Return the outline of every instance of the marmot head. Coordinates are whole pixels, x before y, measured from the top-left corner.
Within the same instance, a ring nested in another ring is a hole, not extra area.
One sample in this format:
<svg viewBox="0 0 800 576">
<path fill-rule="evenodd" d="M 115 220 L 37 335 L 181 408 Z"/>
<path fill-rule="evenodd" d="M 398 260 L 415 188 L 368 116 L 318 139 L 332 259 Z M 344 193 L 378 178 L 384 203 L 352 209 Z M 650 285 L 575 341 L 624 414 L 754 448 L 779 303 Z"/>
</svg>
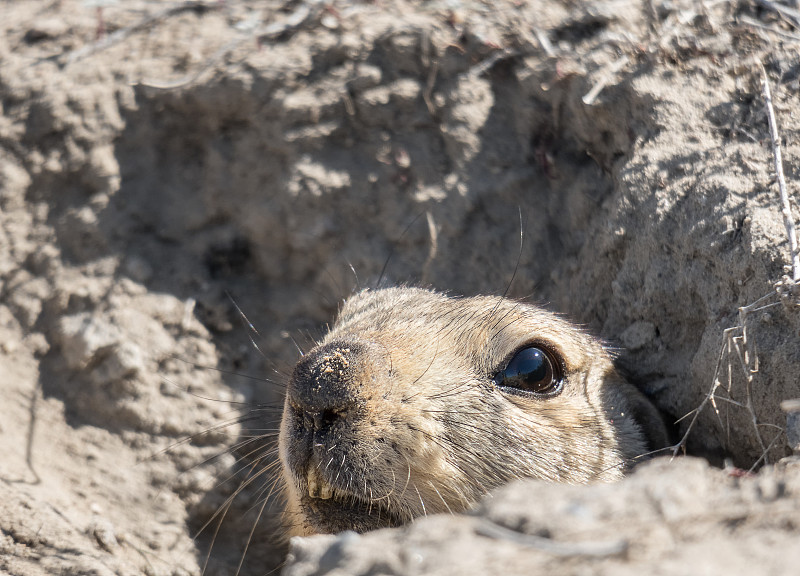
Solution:
<svg viewBox="0 0 800 576">
<path fill-rule="evenodd" d="M 286 518 L 290 533 L 301 535 L 396 526 L 426 514 L 463 511 L 494 487 L 522 477 L 577 483 L 619 479 L 636 458 L 666 444 L 667 436 L 658 412 L 637 389 L 617 374 L 609 354 L 598 341 L 556 315 L 529 304 L 493 296 L 459 298 L 421 289 L 405 287 L 362 291 L 346 301 L 336 322 L 324 339 L 298 362 L 288 384 L 278 444 L 287 499 Z"/>
</svg>

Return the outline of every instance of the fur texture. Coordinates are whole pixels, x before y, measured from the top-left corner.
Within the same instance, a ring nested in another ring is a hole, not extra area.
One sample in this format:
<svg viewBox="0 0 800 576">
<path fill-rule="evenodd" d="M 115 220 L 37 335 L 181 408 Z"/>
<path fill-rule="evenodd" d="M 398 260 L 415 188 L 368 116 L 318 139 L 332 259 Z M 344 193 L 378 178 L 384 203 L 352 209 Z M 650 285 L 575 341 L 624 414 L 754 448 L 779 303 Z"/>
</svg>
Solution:
<svg viewBox="0 0 800 576">
<path fill-rule="evenodd" d="M 598 341 L 565 320 L 532 305 L 498 297 L 455 298 L 423 289 L 405 287 L 362 291 L 345 302 L 338 319 L 324 339 L 299 362 L 288 385 L 278 444 L 287 499 L 285 517 L 291 535 L 370 529 L 398 525 L 427 514 L 464 511 L 493 488 L 517 478 L 531 477 L 575 484 L 620 479 L 634 458 L 666 444 L 667 436 L 659 415 L 643 395 L 616 372 L 609 354 Z M 563 389 L 556 396 L 545 398 L 512 393 L 497 386 L 493 379 L 519 349 L 533 345 L 549 349 L 563 372 Z"/>
</svg>

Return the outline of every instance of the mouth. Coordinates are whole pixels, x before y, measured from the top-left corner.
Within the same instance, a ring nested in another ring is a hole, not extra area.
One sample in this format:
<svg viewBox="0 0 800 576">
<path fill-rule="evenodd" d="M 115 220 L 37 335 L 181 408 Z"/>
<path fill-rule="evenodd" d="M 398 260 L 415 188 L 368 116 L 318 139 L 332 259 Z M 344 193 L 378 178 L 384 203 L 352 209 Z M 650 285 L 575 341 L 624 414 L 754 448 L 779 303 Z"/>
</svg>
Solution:
<svg viewBox="0 0 800 576">
<path fill-rule="evenodd" d="M 395 527 L 404 524 L 397 510 L 393 508 L 390 496 L 379 498 L 370 498 L 333 485 L 320 475 L 317 469 L 311 465 L 307 472 L 305 486 L 299 485 L 301 495 L 300 502 L 304 515 L 317 531 L 324 533 L 336 533 L 348 530 L 363 532 L 386 527 Z"/>
</svg>

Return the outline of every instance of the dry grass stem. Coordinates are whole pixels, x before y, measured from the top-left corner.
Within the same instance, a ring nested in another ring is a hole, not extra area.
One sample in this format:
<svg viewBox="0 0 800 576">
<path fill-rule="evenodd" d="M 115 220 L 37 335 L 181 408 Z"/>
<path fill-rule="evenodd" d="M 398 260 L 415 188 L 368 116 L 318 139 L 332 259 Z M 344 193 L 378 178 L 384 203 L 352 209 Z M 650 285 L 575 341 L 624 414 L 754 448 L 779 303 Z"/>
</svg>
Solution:
<svg viewBox="0 0 800 576">
<path fill-rule="evenodd" d="M 548 37 L 545 31 L 538 27 L 534 27 L 533 30 L 535 36 L 542 48 L 549 57 L 553 57 L 557 54 L 556 50 L 553 46 Z"/>
<path fill-rule="evenodd" d="M 679 422 L 691 416 L 691 420 L 679 442 L 671 447 L 673 457 L 677 456 L 679 452 L 684 451 L 689 437 L 699 417 L 706 407 L 711 403 L 719 423 L 726 431 L 729 438 L 730 431 L 727 419 L 723 422 L 717 402 L 721 401 L 745 409 L 749 412 L 755 436 L 762 454 L 753 465 L 753 469 L 762 462 L 769 464 L 768 453 L 783 433 L 784 429 L 775 425 L 765 424 L 759 421 L 752 398 L 752 387 L 759 369 L 759 362 L 754 339 L 749 336 L 747 323 L 749 315 L 780 305 L 780 301 L 769 302 L 778 296 L 776 292 L 771 292 L 748 305 L 739 308 L 737 325 L 723 330 L 723 336 L 711 386 L 699 406 L 682 417 Z M 744 392 L 745 398 L 743 402 L 737 401 L 732 397 L 735 366 L 737 363 L 744 380 Z M 774 427 L 779 431 L 769 443 L 765 444 L 761 431 L 764 426 Z M 724 360 L 727 360 L 725 383 L 721 379 Z M 728 396 L 717 396 L 720 388 L 724 389 Z M 731 362 L 735 357 L 739 363 Z"/>
<path fill-rule="evenodd" d="M 582 99 L 583 103 L 588 106 L 591 106 L 605 87 L 613 80 L 615 74 L 622 70 L 629 63 L 629 58 L 627 55 L 623 55 L 604 70 L 600 79 L 586 95 Z"/>
<path fill-rule="evenodd" d="M 770 85 L 763 65 L 761 65 L 762 83 L 762 94 L 765 101 L 769 122 L 775 172 L 777 176 L 781 205 L 781 209 L 789 241 L 790 259 L 792 271 L 792 278 L 795 283 L 800 282 L 800 255 L 798 251 L 797 237 L 789 201 L 783 166 L 779 135 L 771 95 Z"/>
<path fill-rule="evenodd" d="M 67 53 L 60 58 L 63 65 L 67 66 L 121 42 L 133 34 L 153 26 L 175 15 L 188 11 L 208 11 L 218 9 L 223 5 L 219 2 L 207 2 L 195 0 L 188 0 L 179 4 L 168 7 L 146 16 L 134 24 L 120 29 L 104 37 L 97 41 Z"/>
</svg>

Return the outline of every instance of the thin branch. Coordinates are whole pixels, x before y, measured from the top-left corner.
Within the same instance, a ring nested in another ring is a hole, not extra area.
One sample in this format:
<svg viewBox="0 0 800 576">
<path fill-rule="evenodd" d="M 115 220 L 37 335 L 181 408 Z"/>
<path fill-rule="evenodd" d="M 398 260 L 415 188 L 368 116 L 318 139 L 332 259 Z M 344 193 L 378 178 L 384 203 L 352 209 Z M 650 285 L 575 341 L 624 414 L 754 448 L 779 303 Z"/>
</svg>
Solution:
<svg viewBox="0 0 800 576">
<path fill-rule="evenodd" d="M 548 57 L 552 57 L 556 56 L 556 51 L 549 39 L 545 31 L 538 27 L 534 26 L 532 29 L 535 36 L 540 45 Z"/>
<path fill-rule="evenodd" d="M 591 90 L 582 98 L 583 103 L 588 106 L 591 106 L 595 101 L 603 89 L 613 80 L 614 76 L 628 64 L 630 58 L 626 55 L 624 55 L 606 68 L 602 73 L 601 77 Z"/>
<path fill-rule="evenodd" d="M 717 400 L 746 409 L 749 413 L 759 446 L 762 450 L 762 455 L 757 462 L 766 461 L 769 451 L 773 444 L 765 445 L 759 429 L 763 424 L 758 421 L 752 396 L 752 386 L 759 368 L 758 357 L 755 342 L 748 337 L 747 321 L 749 315 L 780 303 L 767 303 L 769 299 L 776 298 L 776 292 L 771 292 L 738 309 L 739 317 L 736 325 L 723 330 L 719 354 L 712 379 L 711 385 L 700 404 L 694 409 L 678 419 L 676 423 L 692 417 L 681 439 L 669 448 L 674 458 L 685 446 L 701 414 L 710 403 L 721 422 Z M 717 390 L 725 387 L 720 380 L 723 368 L 723 363 L 727 358 L 727 394 L 731 396 L 732 386 L 732 359 L 736 359 L 744 379 L 745 402 L 739 402 L 730 397 L 726 398 L 717 396 Z"/>
<path fill-rule="evenodd" d="M 132 25 L 120 29 L 95 42 L 69 52 L 59 58 L 65 67 L 69 65 L 121 42 L 134 33 L 148 28 L 170 17 L 186 11 L 208 11 L 218 9 L 222 5 L 218 2 L 207 2 L 196 0 L 188 0 L 179 4 L 171 6 L 147 16 Z"/>
<path fill-rule="evenodd" d="M 774 167 L 777 175 L 783 218 L 789 241 L 790 258 L 792 270 L 792 278 L 795 283 L 800 282 L 800 255 L 798 251 L 797 237 L 788 196 L 786 183 L 783 168 L 780 141 L 774 110 L 772 103 L 771 92 L 766 72 L 762 64 L 760 64 L 762 79 L 762 93 L 767 110 L 772 144 Z"/>
<path fill-rule="evenodd" d="M 672 458 L 676 457 L 681 449 L 685 449 L 686 443 L 700 415 L 706 406 L 714 397 L 716 390 L 721 384 L 719 380 L 720 369 L 721 369 L 728 337 L 731 331 L 737 330 L 739 327 L 732 327 L 723 331 L 723 338 L 719 355 L 712 380 L 712 384 L 699 406 L 678 419 L 675 423 L 679 423 L 690 415 L 692 415 L 692 419 L 688 425 L 684 434 L 676 444 L 670 447 L 672 450 Z"/>
<path fill-rule="evenodd" d="M 476 77 L 480 76 L 492 68 L 498 61 L 508 59 L 515 58 L 521 55 L 521 52 L 515 50 L 501 49 L 496 51 L 486 58 L 472 66 L 465 74 L 466 74 Z"/>
</svg>

